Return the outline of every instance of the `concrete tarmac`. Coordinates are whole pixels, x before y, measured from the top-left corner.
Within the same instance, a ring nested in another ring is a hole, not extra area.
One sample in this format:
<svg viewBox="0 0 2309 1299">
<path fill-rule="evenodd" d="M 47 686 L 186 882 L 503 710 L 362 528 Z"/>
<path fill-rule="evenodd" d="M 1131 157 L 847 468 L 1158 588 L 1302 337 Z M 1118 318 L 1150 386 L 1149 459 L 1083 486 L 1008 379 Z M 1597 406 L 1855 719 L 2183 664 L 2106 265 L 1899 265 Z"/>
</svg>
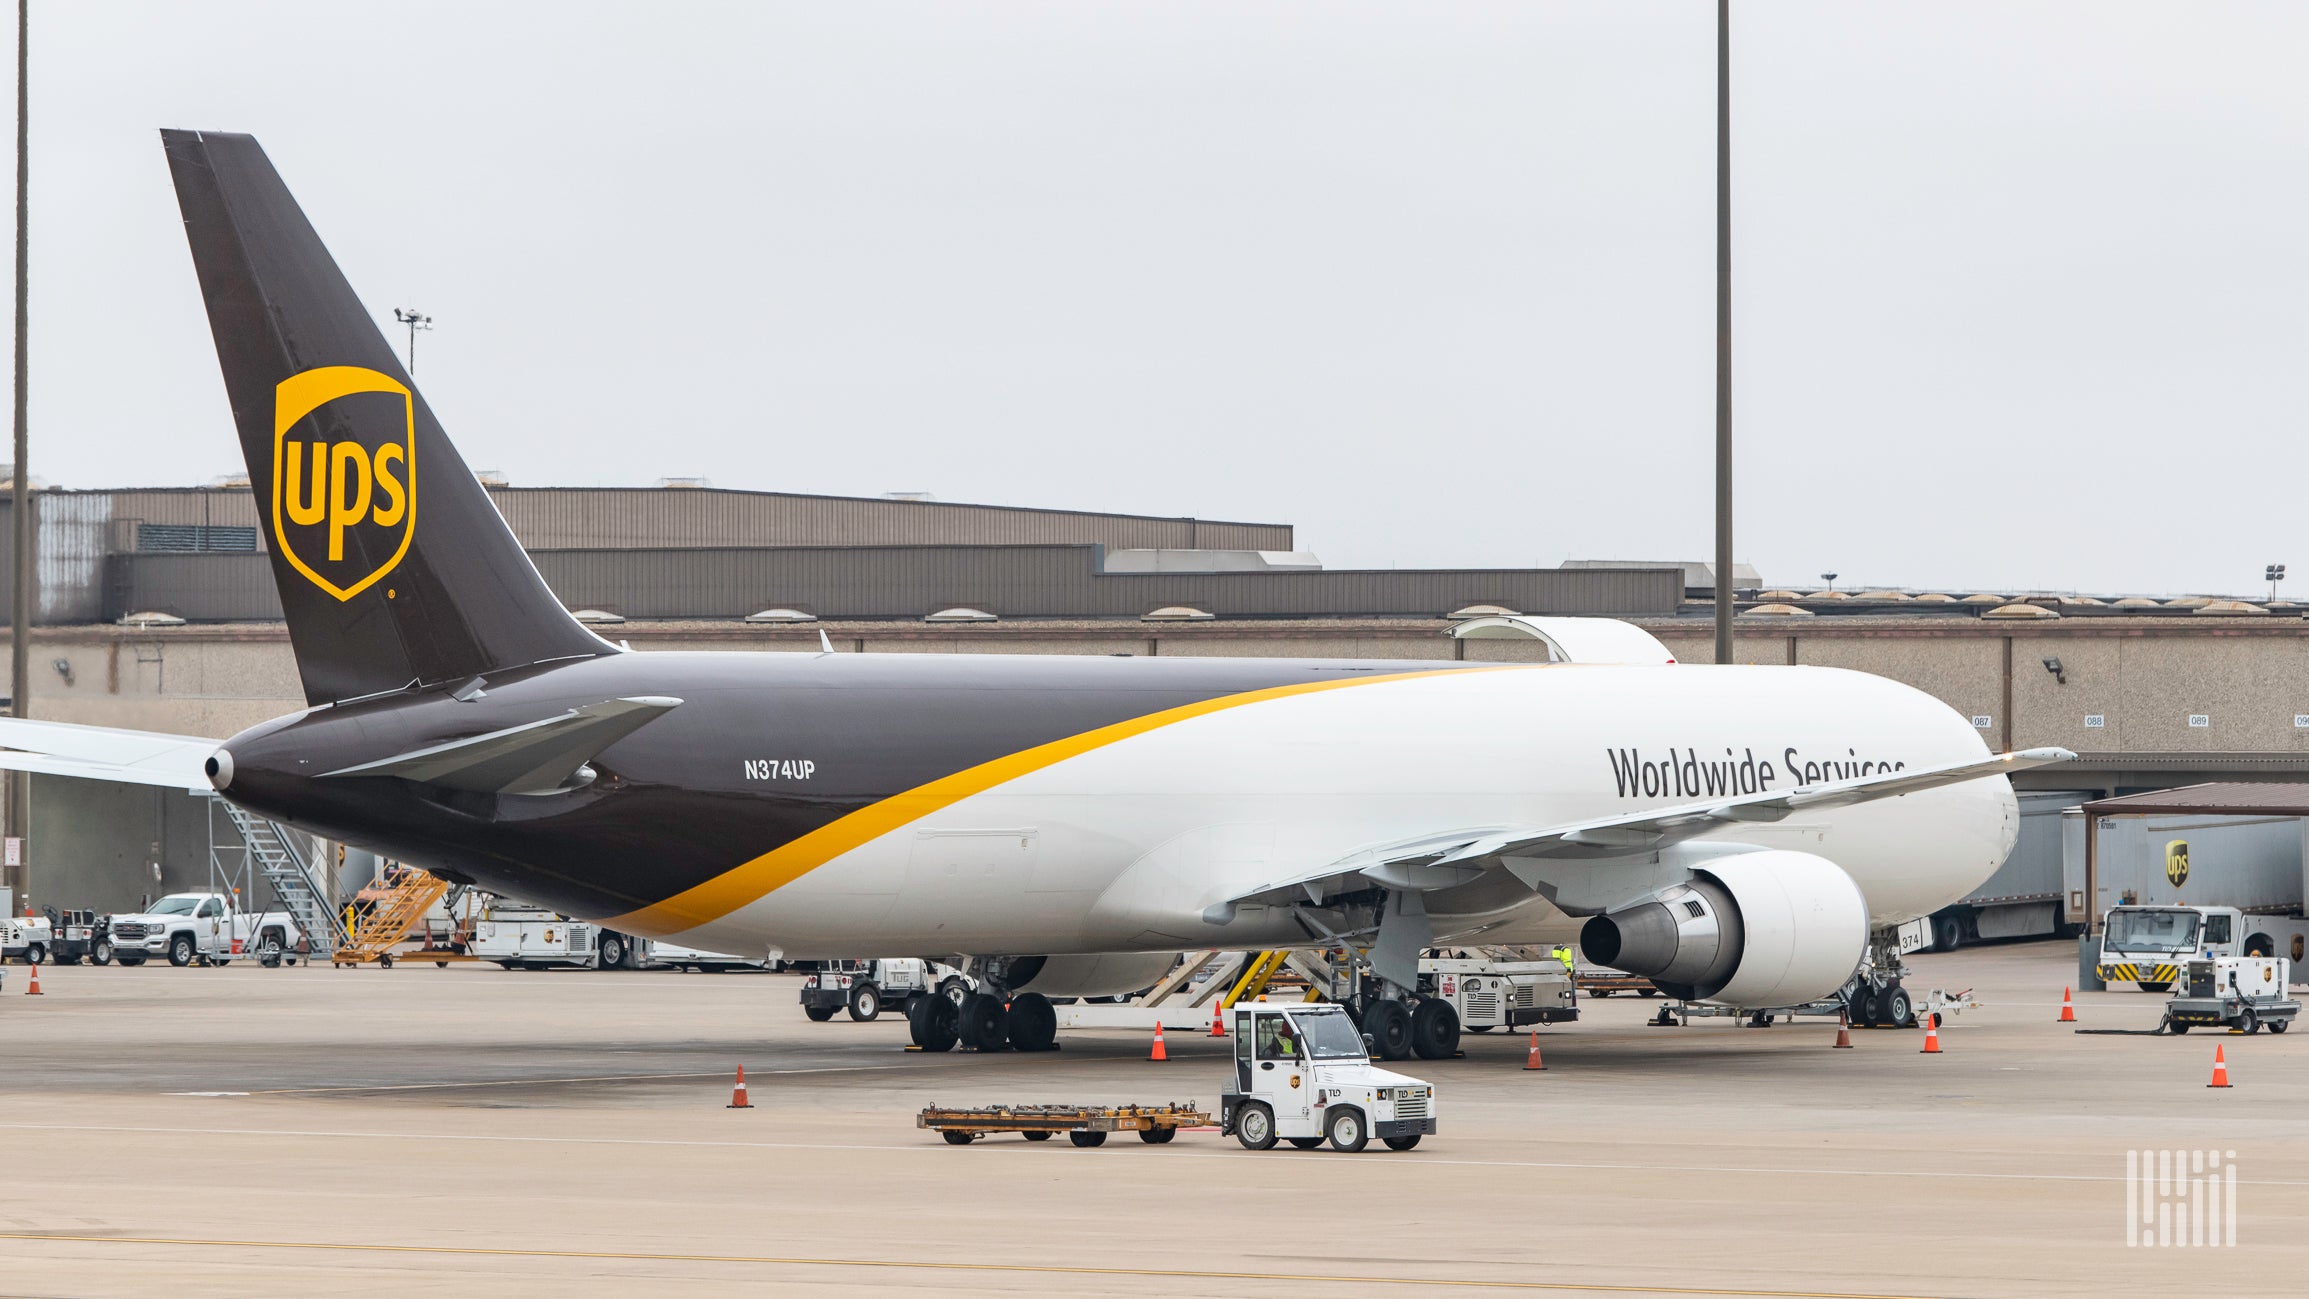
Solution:
<svg viewBox="0 0 2309 1299">
<path fill-rule="evenodd" d="M 1055 1056 L 910 1055 L 903 1021 L 809 1023 L 791 976 L 509 972 L 490 967 L 283 970 L 49 967 L 37 1000 L 12 966 L 0 1004 L 0 1296 L 185 1296 L 261 1293 L 558 1295 L 628 1293 L 1234 1295 L 1555 1293 L 1978 1297 L 2142 1293 L 2301 1294 L 2309 1265 L 2309 1030 L 2278 1036 L 2083 1037 L 2054 1022 L 2074 945 L 2038 942 L 1915 957 L 1913 986 L 1974 987 L 1985 1004 L 1949 1024 L 1941 1056 L 1920 1055 L 1921 1032 L 1856 1031 L 1853 1051 L 1831 1051 L 1834 1025 L 1644 1027 L 1656 1000 L 1591 999 L 1582 1022 L 1540 1035 L 1548 1071 L 1524 1072 L 1525 1035 L 1467 1035 L 1465 1059 L 1400 1066 L 1437 1084 L 1441 1132 L 1412 1153 L 1248 1152 L 1212 1133 L 1086 1149 L 999 1137 L 956 1149 L 912 1125 L 924 1103 L 1196 1100 L 1215 1107 L 1229 1051 L 1202 1022 L 1172 1026 L 1164 1065 L 1137 1034 L 1067 1034 Z M 2128 1247 L 2128 1149 L 2235 1152 L 2236 1247 Z M 2153 1027 L 2161 998 L 2111 992 L 2078 996 L 2082 1027 Z M 745 1065 L 755 1109 L 724 1109 L 737 1065 Z M 2227 1049 L 2234 1089 L 2206 1088 L 2216 1043 Z"/>
</svg>

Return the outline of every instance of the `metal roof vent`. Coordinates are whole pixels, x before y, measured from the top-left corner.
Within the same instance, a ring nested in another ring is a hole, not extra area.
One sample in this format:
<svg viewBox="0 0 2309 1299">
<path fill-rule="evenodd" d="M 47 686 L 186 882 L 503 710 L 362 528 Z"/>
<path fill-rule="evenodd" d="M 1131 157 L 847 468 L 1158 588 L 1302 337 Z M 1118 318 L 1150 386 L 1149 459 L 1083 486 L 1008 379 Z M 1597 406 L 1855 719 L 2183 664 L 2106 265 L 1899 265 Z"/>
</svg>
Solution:
<svg viewBox="0 0 2309 1299">
<path fill-rule="evenodd" d="M 1192 606 L 1175 605 L 1158 608 L 1142 616 L 1142 621 L 1204 621 L 1214 619 L 1215 615 L 1207 611 Z"/>
<path fill-rule="evenodd" d="M 2268 610 L 2248 602 L 2236 600 L 2213 600 L 2193 609 L 2194 616 L 2267 616 Z"/>
<path fill-rule="evenodd" d="M 2113 603 L 2113 607 L 2131 609 L 2153 609 L 2162 607 L 2159 601 L 2147 597 L 2134 596 L 2117 599 Z"/>
<path fill-rule="evenodd" d="M 1455 620 L 1488 617 L 1520 617 L 1518 611 L 1495 604 L 1472 604 L 1450 612 L 1446 617 Z"/>
<path fill-rule="evenodd" d="M 801 623 L 814 622 L 818 620 L 815 614 L 789 607 L 770 607 L 748 615 L 741 621 L 754 624 L 777 623 Z"/>
<path fill-rule="evenodd" d="M 175 615 L 157 611 L 138 611 L 124 615 L 120 620 L 121 625 L 148 627 L 185 625 L 186 619 Z"/>
<path fill-rule="evenodd" d="M 962 606 L 944 608 L 926 616 L 923 621 L 935 623 L 987 622 L 998 621 L 997 615 L 977 608 Z"/>
<path fill-rule="evenodd" d="M 712 485 L 709 478 L 701 476 L 674 476 L 658 478 L 656 487 L 663 489 L 687 489 L 691 490 L 710 489 Z"/>
<path fill-rule="evenodd" d="M 2199 597 L 2184 597 L 2166 602 L 2164 607 L 2172 609 L 2181 609 L 2192 610 L 2202 608 L 2212 603 L 2210 599 Z"/>
<path fill-rule="evenodd" d="M 1997 606 L 2006 604 L 2005 596 L 1987 593 L 1976 593 L 1962 598 L 1959 602 L 1963 604 Z"/>
<path fill-rule="evenodd" d="M 2108 602 L 2088 596 L 2073 595 L 2059 597 L 2059 603 L 2064 606 L 2091 607 L 2106 607 Z"/>
<path fill-rule="evenodd" d="M 1786 603 L 1777 602 L 1757 605 L 1739 612 L 1741 616 L 1794 617 L 1810 617 L 1818 616 L 1811 611 Z"/>
<path fill-rule="evenodd" d="M 2036 619 L 2055 619 L 2061 617 L 2058 611 L 2041 605 L 2022 603 L 2010 603 L 1982 611 L 1980 616 L 1985 619 L 2015 620 Z"/>
<path fill-rule="evenodd" d="M 1915 595 L 1912 598 L 1915 603 L 1952 604 L 1957 602 L 1956 597 L 1941 592 L 1932 592 Z"/>
<path fill-rule="evenodd" d="M 623 616 L 599 609 L 588 608 L 573 611 L 571 616 L 581 623 L 601 625 L 623 623 L 627 621 Z"/>
<path fill-rule="evenodd" d="M 1755 598 L 1761 601 L 1774 602 L 1789 602 L 1804 598 L 1801 594 L 1790 590 L 1777 589 L 1758 592 Z"/>
<path fill-rule="evenodd" d="M 1915 598 L 1904 592 L 1888 589 L 1880 589 L 1861 593 L 1851 598 L 1861 601 L 1890 602 L 1908 602 Z"/>
</svg>

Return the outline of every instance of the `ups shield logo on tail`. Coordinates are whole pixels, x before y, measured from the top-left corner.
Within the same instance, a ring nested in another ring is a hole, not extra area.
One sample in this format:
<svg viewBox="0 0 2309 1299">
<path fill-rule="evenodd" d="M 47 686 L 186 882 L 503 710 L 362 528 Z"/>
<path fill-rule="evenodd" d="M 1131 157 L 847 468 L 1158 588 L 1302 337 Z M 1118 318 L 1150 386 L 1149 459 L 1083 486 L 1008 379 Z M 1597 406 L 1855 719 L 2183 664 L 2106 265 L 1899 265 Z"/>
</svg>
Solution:
<svg viewBox="0 0 2309 1299">
<path fill-rule="evenodd" d="M 277 385 L 271 492 L 271 517 L 275 545 L 296 571 L 341 602 L 350 599 L 390 572 L 408 552 L 415 526 L 414 413 L 410 389 L 391 377 L 363 367 L 333 366 L 303 371 Z M 315 417 L 293 438 L 290 432 L 310 417 Z"/>
</svg>

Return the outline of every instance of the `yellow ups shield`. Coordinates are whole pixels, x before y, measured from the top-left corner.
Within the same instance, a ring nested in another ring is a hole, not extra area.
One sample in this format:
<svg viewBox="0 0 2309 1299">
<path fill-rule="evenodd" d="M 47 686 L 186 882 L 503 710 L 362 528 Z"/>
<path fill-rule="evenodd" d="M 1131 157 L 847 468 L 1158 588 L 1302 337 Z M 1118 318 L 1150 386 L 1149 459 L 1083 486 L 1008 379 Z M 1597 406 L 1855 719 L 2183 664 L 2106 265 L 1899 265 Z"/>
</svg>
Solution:
<svg viewBox="0 0 2309 1299">
<path fill-rule="evenodd" d="M 415 526 L 414 413 L 410 389 L 389 376 L 363 367 L 331 366 L 303 371 L 277 384 L 271 496 L 273 542 L 295 570 L 340 601 L 349 600 L 391 571 L 408 552 Z M 370 394 L 397 399 L 397 411 L 383 400 L 348 404 L 308 425 L 321 435 L 290 437 L 291 430 L 330 402 Z"/>
<path fill-rule="evenodd" d="M 2176 888 L 2184 885 L 2189 875 L 2189 846 L 2185 840 L 2172 840 L 2166 846 L 2165 873 L 2169 883 Z"/>
</svg>

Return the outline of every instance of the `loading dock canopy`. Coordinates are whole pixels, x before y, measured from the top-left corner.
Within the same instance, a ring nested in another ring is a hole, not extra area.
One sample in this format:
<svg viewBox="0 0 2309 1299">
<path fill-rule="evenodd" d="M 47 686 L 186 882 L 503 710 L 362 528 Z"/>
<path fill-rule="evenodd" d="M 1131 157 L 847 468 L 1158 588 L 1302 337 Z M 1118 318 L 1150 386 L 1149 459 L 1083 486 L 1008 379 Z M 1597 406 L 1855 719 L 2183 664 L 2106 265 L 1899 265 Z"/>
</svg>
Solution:
<svg viewBox="0 0 2309 1299">
<path fill-rule="evenodd" d="M 2232 815 L 2309 817 L 2309 783 L 2214 782 L 2093 801 L 2083 804 L 2082 811 L 2089 816 L 2118 815 Z"/>
</svg>

